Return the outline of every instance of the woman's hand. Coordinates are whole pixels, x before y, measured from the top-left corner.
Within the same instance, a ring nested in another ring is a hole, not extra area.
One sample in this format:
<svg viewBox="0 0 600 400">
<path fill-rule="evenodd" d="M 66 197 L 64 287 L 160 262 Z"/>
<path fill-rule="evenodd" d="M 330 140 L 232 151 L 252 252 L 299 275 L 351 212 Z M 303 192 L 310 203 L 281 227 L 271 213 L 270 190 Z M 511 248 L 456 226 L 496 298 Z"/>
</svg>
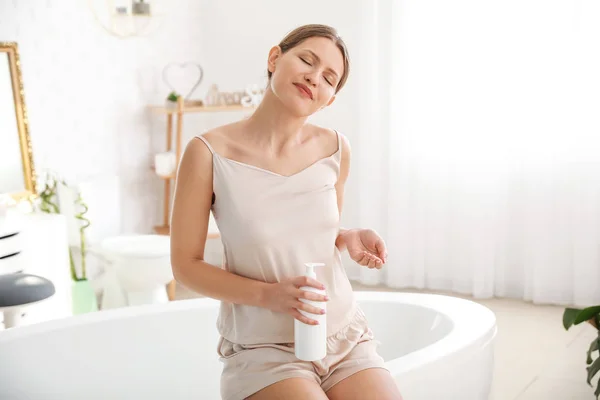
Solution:
<svg viewBox="0 0 600 400">
<path fill-rule="evenodd" d="M 317 325 L 318 322 L 300 313 L 299 310 L 314 314 L 325 314 L 325 310 L 306 303 L 299 300 L 304 299 L 319 302 L 324 302 L 330 300 L 327 296 L 300 289 L 300 287 L 309 286 L 321 290 L 325 289 L 324 285 L 314 279 L 304 276 L 298 276 L 298 277 L 287 279 L 277 283 L 271 283 L 266 286 L 263 293 L 263 307 L 278 312 L 286 313 L 298 320 L 309 325 Z"/>
<path fill-rule="evenodd" d="M 347 231 L 342 234 L 345 245 L 351 258 L 360 265 L 365 266 L 371 269 L 373 268 L 380 269 L 384 265 L 387 260 L 387 250 L 384 240 L 374 231 L 370 229 L 353 229 Z"/>
</svg>

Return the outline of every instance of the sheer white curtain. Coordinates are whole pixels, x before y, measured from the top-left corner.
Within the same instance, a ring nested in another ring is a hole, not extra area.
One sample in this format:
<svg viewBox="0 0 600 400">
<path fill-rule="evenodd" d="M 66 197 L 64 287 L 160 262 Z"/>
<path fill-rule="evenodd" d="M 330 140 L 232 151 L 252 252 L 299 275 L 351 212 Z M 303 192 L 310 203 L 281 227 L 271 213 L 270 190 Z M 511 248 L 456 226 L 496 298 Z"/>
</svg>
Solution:
<svg viewBox="0 0 600 400">
<path fill-rule="evenodd" d="M 359 279 L 366 283 L 383 283 L 390 286 L 447 290 L 482 297 L 497 296 L 521 298 L 538 303 L 590 305 L 600 303 L 600 52 L 600 4 L 594 1 L 507 0 L 500 2 L 426 0 L 422 1 L 381 1 L 367 14 L 359 70 L 364 79 L 359 143 L 355 147 L 362 193 L 359 202 L 361 225 L 375 226 L 388 240 L 390 262 L 384 272 L 359 271 Z"/>
</svg>

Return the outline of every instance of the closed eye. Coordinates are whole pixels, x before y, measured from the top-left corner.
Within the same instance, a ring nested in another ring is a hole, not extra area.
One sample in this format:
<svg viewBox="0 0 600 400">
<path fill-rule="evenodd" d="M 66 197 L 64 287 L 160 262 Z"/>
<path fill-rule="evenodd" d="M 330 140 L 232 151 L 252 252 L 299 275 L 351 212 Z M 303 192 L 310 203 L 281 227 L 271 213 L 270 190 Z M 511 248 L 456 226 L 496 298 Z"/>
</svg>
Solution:
<svg viewBox="0 0 600 400">
<path fill-rule="evenodd" d="M 299 57 L 304 63 L 308 65 L 313 65 L 311 64 L 303 58 L 301 57 Z"/>
<path fill-rule="evenodd" d="M 332 82 L 326 77 L 324 78 L 325 80 L 329 85 L 333 86 Z"/>
</svg>

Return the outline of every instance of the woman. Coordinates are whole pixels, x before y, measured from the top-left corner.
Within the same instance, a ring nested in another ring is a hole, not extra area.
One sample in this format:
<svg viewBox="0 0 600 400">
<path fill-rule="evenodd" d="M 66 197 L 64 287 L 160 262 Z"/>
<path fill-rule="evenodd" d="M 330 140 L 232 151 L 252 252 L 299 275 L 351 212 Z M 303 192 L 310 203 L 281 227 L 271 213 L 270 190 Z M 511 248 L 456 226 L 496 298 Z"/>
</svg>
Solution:
<svg viewBox="0 0 600 400">
<path fill-rule="evenodd" d="M 224 400 L 251 399 L 341 399 L 345 400 L 400 399 L 400 394 L 376 349 L 376 343 L 362 311 L 357 305 L 348 279 L 342 266 L 340 252 L 346 248 L 354 261 L 369 268 L 381 268 L 387 259 L 384 241 L 371 229 L 339 229 L 345 182 L 349 173 L 350 147 L 347 140 L 337 132 L 306 123 L 308 117 L 331 104 L 347 79 L 349 68 L 346 46 L 333 28 L 320 25 L 308 25 L 295 29 L 268 53 L 269 84 L 261 103 L 249 119 L 219 127 L 193 139 L 186 147 L 179 167 L 171 223 L 171 247 L 173 272 L 178 282 L 202 295 L 222 300 L 217 326 L 221 336 L 218 351 L 224 366 L 221 379 L 221 393 Z M 324 311 L 300 302 L 300 298 L 327 302 L 328 357 L 318 362 L 299 361 L 294 354 L 294 318 L 315 325 L 315 320 L 305 317 L 298 310 L 316 314 Z M 209 216 L 211 209 L 219 228 L 224 248 L 223 268 L 216 268 L 203 260 Z M 318 281 L 303 277 L 305 262 L 322 262 L 327 266 L 317 271 Z M 326 289 L 327 297 L 298 289 L 306 285 Z"/>
</svg>

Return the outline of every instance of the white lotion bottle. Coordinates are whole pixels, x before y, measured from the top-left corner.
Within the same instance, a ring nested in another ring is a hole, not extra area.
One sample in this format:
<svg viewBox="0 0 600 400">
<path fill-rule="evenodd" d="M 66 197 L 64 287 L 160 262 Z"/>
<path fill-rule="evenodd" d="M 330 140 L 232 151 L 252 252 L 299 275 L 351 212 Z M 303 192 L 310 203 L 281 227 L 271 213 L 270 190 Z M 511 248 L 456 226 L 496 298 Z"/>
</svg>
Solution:
<svg viewBox="0 0 600 400">
<path fill-rule="evenodd" d="M 295 319 L 294 335 L 295 337 L 295 354 L 298 359 L 305 361 L 316 361 L 325 358 L 327 351 L 327 338 L 326 315 L 309 313 L 299 309 L 300 313 L 309 318 L 318 321 L 318 325 L 309 325 Z M 324 263 L 305 263 L 306 270 L 305 275 L 311 278 L 316 279 L 315 267 L 325 267 Z M 318 308 L 326 310 L 326 302 L 320 301 L 313 301 L 301 298 L 300 301 L 311 305 Z M 325 290 L 320 290 L 313 287 L 304 286 L 299 289 L 325 295 Z"/>
</svg>

